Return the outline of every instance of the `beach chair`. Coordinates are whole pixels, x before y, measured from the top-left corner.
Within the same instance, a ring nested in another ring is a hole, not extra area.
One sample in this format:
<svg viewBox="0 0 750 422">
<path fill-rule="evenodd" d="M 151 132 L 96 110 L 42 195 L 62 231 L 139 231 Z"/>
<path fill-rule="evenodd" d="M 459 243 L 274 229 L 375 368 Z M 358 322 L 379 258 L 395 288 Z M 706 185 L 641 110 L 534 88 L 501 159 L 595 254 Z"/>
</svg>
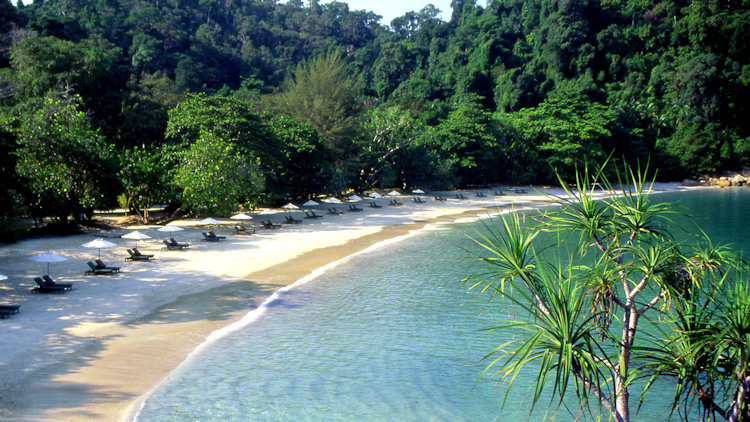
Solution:
<svg viewBox="0 0 750 422">
<path fill-rule="evenodd" d="M 0 318 L 4 319 L 15 313 L 19 312 L 20 305 L 0 305 Z"/>
<path fill-rule="evenodd" d="M 213 242 L 217 242 L 221 240 L 222 239 L 216 238 L 218 237 L 211 236 L 205 232 L 202 232 L 203 239 L 200 240 L 204 241 Z"/>
<path fill-rule="evenodd" d="M 287 224 L 299 224 L 303 221 L 295 219 L 291 216 L 286 216 L 285 219 L 286 219 L 285 222 Z"/>
<path fill-rule="evenodd" d="M 497 196 L 502 196 L 506 195 L 501 191 L 497 190 L 495 192 L 494 190 L 494 195 Z"/>
<path fill-rule="evenodd" d="M 114 271 L 110 269 L 103 269 L 97 268 L 97 267 L 93 262 L 89 261 L 87 263 L 90 268 L 90 270 L 85 271 L 85 275 L 111 275 L 115 272 Z"/>
<path fill-rule="evenodd" d="M 262 222 L 263 228 L 268 229 L 277 229 L 281 228 L 281 225 L 272 223 L 270 220 L 267 220 Z"/>
<path fill-rule="evenodd" d="M 316 211 L 310 210 L 312 211 L 305 211 L 306 217 L 304 218 L 312 219 L 321 218 L 324 216 L 320 215 L 318 215 L 314 212 Z"/>
<path fill-rule="evenodd" d="M 340 211 L 334 207 L 332 207 L 328 209 L 328 214 L 335 215 L 342 215 L 343 213 L 344 212 Z"/>
<path fill-rule="evenodd" d="M 444 197 L 443 197 L 440 195 L 434 195 L 434 199 L 437 201 L 445 201 L 448 199 Z"/>
<path fill-rule="evenodd" d="M 113 271 L 118 272 L 120 271 L 120 267 L 112 267 L 108 266 L 102 261 L 98 259 L 95 261 L 97 268 L 102 269 L 110 269 Z"/>
<path fill-rule="evenodd" d="M 64 293 L 66 289 L 61 286 L 50 286 L 40 277 L 33 278 L 38 286 L 32 289 L 32 293 Z"/>
<path fill-rule="evenodd" d="M 514 189 L 515 193 L 518 194 L 525 194 L 527 193 L 526 189 L 521 189 L 518 188 Z"/>
<path fill-rule="evenodd" d="M 152 254 L 144 254 L 139 251 L 135 246 L 132 250 L 134 254 L 138 256 L 145 257 L 153 258 L 155 256 Z"/>
<path fill-rule="evenodd" d="M 420 197 L 413 197 L 412 200 L 416 203 L 427 203 Z"/>
<path fill-rule="evenodd" d="M 169 241 L 165 240 L 163 240 L 165 247 L 161 249 L 174 250 L 183 250 L 189 247 L 189 244 L 180 244 L 175 240 L 171 237 Z"/>
<path fill-rule="evenodd" d="M 486 196 L 482 191 L 476 193 L 476 196 L 482 198 L 486 197 Z"/>
<path fill-rule="evenodd" d="M 0 305 L 0 311 L 6 312 L 11 314 L 14 313 L 19 313 L 20 311 L 20 305 Z"/>
<path fill-rule="evenodd" d="M 363 209 L 358 207 L 357 206 L 353 204 L 349 204 L 348 206 L 348 210 L 354 212 L 363 211 Z"/>
<path fill-rule="evenodd" d="M 247 229 L 244 225 L 240 224 L 239 226 L 235 226 L 234 231 L 234 235 L 251 235 L 256 233 L 256 229 Z"/>
<path fill-rule="evenodd" d="M 395 199 L 391 199 L 388 204 L 390 206 L 400 206 L 404 204 Z"/>
<path fill-rule="evenodd" d="M 456 194 L 456 199 L 464 200 L 465 199 L 469 199 L 466 197 L 461 193 L 458 194 Z"/>
<path fill-rule="evenodd" d="M 211 230 L 208 232 L 209 236 L 216 238 L 220 240 L 225 240 L 226 238 L 226 236 L 221 236 L 214 234 L 216 233 L 212 231 L 214 230 Z"/>
<path fill-rule="evenodd" d="M 369 204 L 370 207 L 373 208 L 382 208 L 382 206 L 373 201 L 370 201 Z"/>
<path fill-rule="evenodd" d="M 53 280 L 49 275 L 43 275 L 42 278 L 47 285 L 52 286 L 60 286 L 68 290 L 72 289 L 73 284 L 71 283 L 58 283 Z"/>
<path fill-rule="evenodd" d="M 127 260 L 136 261 L 149 261 L 153 259 L 153 255 L 144 255 L 136 252 L 132 250 L 128 249 L 129 257 L 124 258 Z"/>
</svg>

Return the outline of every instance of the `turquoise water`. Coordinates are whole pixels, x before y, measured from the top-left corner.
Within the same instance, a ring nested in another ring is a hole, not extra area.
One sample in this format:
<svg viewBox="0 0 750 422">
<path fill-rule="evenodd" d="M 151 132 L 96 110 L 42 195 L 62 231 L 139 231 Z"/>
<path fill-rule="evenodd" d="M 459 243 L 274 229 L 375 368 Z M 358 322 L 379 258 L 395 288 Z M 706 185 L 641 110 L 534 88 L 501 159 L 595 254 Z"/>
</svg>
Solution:
<svg viewBox="0 0 750 422">
<path fill-rule="evenodd" d="M 477 268 L 468 251 L 476 248 L 467 236 L 483 223 L 445 225 L 432 230 L 423 230 L 404 240 L 356 256 L 306 284 L 279 295 L 255 322 L 209 346 L 174 372 L 145 404 L 139 419 L 145 421 L 201 420 L 314 421 L 386 420 L 393 421 L 447 421 L 538 420 L 544 418 L 549 399 L 543 399 L 535 412 L 529 414 L 530 393 L 527 389 L 536 374 L 530 372 L 519 379 L 503 407 L 506 389 L 481 373 L 488 361 L 481 360 L 491 349 L 511 337 L 511 332 L 481 332 L 503 316 L 503 306 L 464 292 L 458 281 Z M 750 205 L 750 189 L 658 194 L 660 200 L 677 201 L 688 207 L 707 233 L 717 241 L 733 242 L 738 249 L 747 249 L 749 230 L 745 223 Z M 638 414 L 638 420 L 663 420 L 673 389 L 664 381 Z M 557 410 L 560 421 L 574 419 L 576 406 L 573 402 Z"/>
</svg>

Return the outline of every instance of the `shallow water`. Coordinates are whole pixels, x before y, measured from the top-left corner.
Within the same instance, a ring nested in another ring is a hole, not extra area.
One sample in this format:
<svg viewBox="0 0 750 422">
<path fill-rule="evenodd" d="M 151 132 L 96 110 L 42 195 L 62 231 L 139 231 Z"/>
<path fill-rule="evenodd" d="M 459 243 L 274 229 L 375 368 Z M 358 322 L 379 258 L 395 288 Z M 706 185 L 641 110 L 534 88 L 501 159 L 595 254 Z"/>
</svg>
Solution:
<svg viewBox="0 0 750 422">
<path fill-rule="evenodd" d="M 488 376 L 480 376 L 488 361 L 481 359 L 496 346 L 507 340 L 512 332 L 482 332 L 504 316 L 501 305 L 466 293 L 459 281 L 478 267 L 467 250 L 475 249 L 469 236 L 482 222 L 440 226 L 419 232 L 404 240 L 354 257 L 304 285 L 281 294 L 255 322 L 209 346 L 174 372 L 145 404 L 140 416 L 140 421 L 196 420 L 327 420 L 394 420 L 445 421 L 538 420 L 544 418 L 548 400 L 543 399 L 534 414 L 528 411 L 531 394 L 527 389 L 536 373 L 523 374 L 503 405 L 506 389 Z M 749 229 L 745 224 L 750 206 L 750 188 L 659 194 L 659 200 L 678 201 L 690 209 L 699 224 L 715 241 L 732 242 L 738 249 L 747 249 Z M 663 420 L 673 390 L 665 383 L 659 394 L 652 395 L 638 415 L 638 420 Z M 574 418 L 564 407 L 557 411 L 562 421 Z"/>
</svg>

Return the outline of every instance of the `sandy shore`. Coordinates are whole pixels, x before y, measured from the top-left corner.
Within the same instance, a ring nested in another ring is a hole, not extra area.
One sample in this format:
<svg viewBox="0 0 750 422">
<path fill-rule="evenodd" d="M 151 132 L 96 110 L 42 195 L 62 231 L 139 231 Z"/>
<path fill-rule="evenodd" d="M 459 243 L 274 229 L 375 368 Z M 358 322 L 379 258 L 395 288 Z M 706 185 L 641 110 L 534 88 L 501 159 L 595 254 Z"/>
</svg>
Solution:
<svg viewBox="0 0 750 422">
<path fill-rule="evenodd" d="M 257 308 L 269 295 L 322 267 L 382 241 L 420 229 L 428 223 L 447 222 L 489 213 L 499 207 L 519 207 L 546 200 L 544 196 L 534 192 L 496 196 L 485 190 L 488 196 L 480 199 L 472 192 L 463 192 L 470 199 L 458 200 L 452 192 L 448 201 L 438 202 L 426 195 L 427 203 L 419 204 L 402 197 L 403 207 L 386 206 L 388 199 L 376 200 L 383 208 L 368 208 L 368 199 L 358 204 L 365 211 L 309 220 L 300 212 L 268 216 L 276 223 L 283 221 L 286 214 L 304 221 L 299 225 L 285 225 L 279 230 L 259 230 L 254 236 L 232 236 L 231 229 L 236 222 L 228 220 L 213 229 L 229 238 L 221 243 L 200 241 L 206 228 L 191 220 L 178 222 L 186 229 L 173 235 L 179 241 L 192 244 L 188 251 L 160 251 L 161 240 L 168 237 L 151 227 L 137 228 L 154 239 L 138 244 L 143 253 L 156 253 L 156 262 L 125 262 L 126 250 L 136 242 L 116 237 L 129 231 L 123 228 L 105 234 L 118 246 L 101 250 L 101 260 L 123 268 L 120 274 L 112 276 L 83 276 L 87 261 L 97 258 L 97 250 L 80 247 L 94 238 L 93 234 L 28 240 L 0 247 L 0 273 L 10 277 L 0 283 L 0 304 L 21 304 L 21 312 L 0 323 L 0 420 L 22 421 L 126 420 L 142 398 L 212 333 Z M 67 261 L 50 264 L 50 274 L 57 281 L 74 283 L 74 289 L 64 294 L 32 294 L 33 278 L 46 272 L 46 265 L 28 259 L 46 250 L 68 257 Z M 318 206 L 318 214 L 324 214 L 330 206 Z M 255 223 L 268 217 L 254 216 Z M 673 189 L 675 185 L 664 185 L 661 189 Z"/>
</svg>

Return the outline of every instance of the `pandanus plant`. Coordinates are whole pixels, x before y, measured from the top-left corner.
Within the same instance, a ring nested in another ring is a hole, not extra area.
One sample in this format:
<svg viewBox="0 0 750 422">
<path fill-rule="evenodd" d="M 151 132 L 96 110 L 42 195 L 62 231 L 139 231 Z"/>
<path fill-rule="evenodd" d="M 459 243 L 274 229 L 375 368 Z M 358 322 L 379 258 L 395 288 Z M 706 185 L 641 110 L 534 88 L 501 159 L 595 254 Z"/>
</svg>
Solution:
<svg viewBox="0 0 750 422">
<path fill-rule="evenodd" d="M 533 367 L 537 374 L 533 387 L 532 410 L 544 391 L 548 387 L 561 402 L 572 389 L 582 409 L 591 410 L 592 403 L 619 422 L 632 420 L 630 390 L 635 379 L 645 379 L 642 399 L 655 380 L 667 376 L 678 381 L 672 411 L 697 400 L 705 417 L 747 421 L 750 384 L 750 295 L 744 277 L 745 264 L 725 247 L 713 244 L 705 237 L 694 249 L 671 234 L 680 228 L 674 218 L 680 213 L 675 205 L 650 200 L 654 180 L 648 178 L 648 164 L 644 169 L 625 166 L 617 175 L 617 183 L 611 183 L 601 168 L 592 174 L 587 168 L 577 174 L 574 187 L 560 179 L 561 194 L 548 197 L 557 206 L 537 215 L 510 214 L 486 225 L 474 238 L 481 251 L 477 257 L 487 265 L 464 280 L 471 290 L 487 293 L 513 308 L 512 317 L 487 331 L 514 330 L 515 336 L 488 353 L 485 373 L 494 373 L 510 389 L 524 368 Z M 663 331 L 660 338 L 638 331 L 643 316 Z M 604 187 L 603 193 L 596 193 L 596 186 Z"/>
</svg>

